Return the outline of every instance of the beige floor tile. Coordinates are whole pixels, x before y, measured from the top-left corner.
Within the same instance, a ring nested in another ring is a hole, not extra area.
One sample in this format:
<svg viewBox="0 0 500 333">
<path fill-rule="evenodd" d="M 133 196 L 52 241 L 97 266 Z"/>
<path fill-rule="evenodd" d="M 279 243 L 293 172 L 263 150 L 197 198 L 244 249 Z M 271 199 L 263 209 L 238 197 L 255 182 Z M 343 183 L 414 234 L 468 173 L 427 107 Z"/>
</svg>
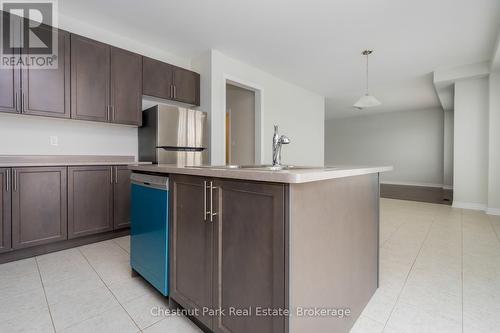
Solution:
<svg viewBox="0 0 500 333">
<path fill-rule="evenodd" d="M 66 333 L 87 333 L 108 332 L 131 333 L 139 332 L 139 329 L 121 306 L 117 305 L 110 309 L 101 313 L 96 316 L 57 332 Z"/>
<path fill-rule="evenodd" d="M 27 311 L 20 311 L 16 314 L 0 319 L 0 332 L 17 333 L 25 333 L 29 332 L 38 333 L 50 333 L 55 332 L 52 323 L 49 311 L 47 307 L 41 307 Z"/>
<path fill-rule="evenodd" d="M 144 295 L 158 293 L 147 281 L 145 281 L 142 277 L 138 276 L 133 278 L 121 280 L 114 283 L 109 284 L 108 286 L 120 303 L 124 303 Z"/>
<path fill-rule="evenodd" d="M 128 260 L 126 261 L 114 261 L 105 260 L 93 263 L 92 262 L 92 266 L 105 283 L 108 285 L 119 282 L 120 281 L 132 279 L 132 271 Z"/>
<path fill-rule="evenodd" d="M 143 332 L 148 333 L 202 333 L 202 331 L 193 323 L 188 319 L 184 317 L 180 316 L 173 316 L 164 319 L 143 330 Z"/>
<path fill-rule="evenodd" d="M 115 242 L 123 249 L 127 252 L 130 253 L 130 236 L 126 236 L 122 237 L 114 239 Z"/>
<path fill-rule="evenodd" d="M 410 333 L 420 333 L 424 332 L 429 333 L 454 333 L 461 332 L 462 323 L 454 318 L 448 317 L 442 313 L 434 311 L 436 309 L 430 309 L 401 302 L 398 302 L 387 323 L 387 326 L 400 331 Z"/>
<path fill-rule="evenodd" d="M 12 317 L 16 317 L 22 314 L 26 314 L 32 311 L 36 312 L 39 311 L 48 311 L 48 309 L 44 293 L 42 288 L 40 288 L 24 292 L 20 292 L 7 298 L 5 294 L 0 294 L 0 323 Z"/>
<path fill-rule="evenodd" d="M 154 316 L 152 313 L 152 309 L 155 307 L 167 308 L 168 304 L 168 300 L 159 293 L 155 293 L 153 294 L 148 294 L 134 299 L 124 303 L 122 303 L 125 309 L 129 314 L 137 325 L 142 329 L 146 328 L 165 318 L 161 316 Z"/>
<path fill-rule="evenodd" d="M 45 284 L 54 283 L 68 279 L 91 275 L 94 273 L 92 268 L 78 250 L 79 249 L 69 249 L 71 250 L 60 251 L 37 257 L 38 264 L 43 283 Z"/>
<path fill-rule="evenodd" d="M 16 261 L 0 265 L 0 301 L 3 299 L 7 299 L 21 293 L 25 293 L 34 290 L 41 290 L 42 286 L 36 262 L 34 258 Z"/>
<path fill-rule="evenodd" d="M 129 262 L 129 254 L 113 240 L 109 240 L 103 242 L 95 243 L 83 246 L 79 248 L 81 252 L 87 259 L 92 265 L 96 263 L 113 262 Z"/>
<path fill-rule="evenodd" d="M 105 288 L 104 284 L 97 274 L 94 271 L 93 274 L 85 274 L 85 275 L 60 281 L 45 283 L 44 286 L 47 300 L 50 305 L 62 302 L 75 296 L 86 293 L 86 292 L 101 288 Z"/>
<path fill-rule="evenodd" d="M 382 332 L 384 328 L 384 324 L 376 321 L 364 316 L 360 316 L 350 331 L 350 333 L 380 333 Z"/>
<path fill-rule="evenodd" d="M 57 331 L 64 329 L 88 319 L 92 318 L 118 305 L 118 303 L 106 287 L 103 287 L 87 291 L 83 293 L 79 293 L 71 295 L 67 295 L 57 303 L 50 305 L 52 317 Z"/>
</svg>

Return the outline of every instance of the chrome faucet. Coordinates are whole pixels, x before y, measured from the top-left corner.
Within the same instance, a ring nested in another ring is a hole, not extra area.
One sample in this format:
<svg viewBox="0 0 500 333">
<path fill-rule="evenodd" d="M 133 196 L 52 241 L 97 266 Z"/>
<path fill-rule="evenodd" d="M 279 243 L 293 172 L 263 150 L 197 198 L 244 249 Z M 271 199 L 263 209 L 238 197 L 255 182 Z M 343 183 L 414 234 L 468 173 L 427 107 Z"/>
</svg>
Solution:
<svg viewBox="0 0 500 333">
<path fill-rule="evenodd" d="M 278 125 L 274 125 L 273 146 L 273 161 L 272 165 L 275 166 L 281 166 L 281 149 L 283 144 L 289 144 L 290 140 L 287 136 L 283 135 L 279 136 L 278 131 Z"/>
</svg>

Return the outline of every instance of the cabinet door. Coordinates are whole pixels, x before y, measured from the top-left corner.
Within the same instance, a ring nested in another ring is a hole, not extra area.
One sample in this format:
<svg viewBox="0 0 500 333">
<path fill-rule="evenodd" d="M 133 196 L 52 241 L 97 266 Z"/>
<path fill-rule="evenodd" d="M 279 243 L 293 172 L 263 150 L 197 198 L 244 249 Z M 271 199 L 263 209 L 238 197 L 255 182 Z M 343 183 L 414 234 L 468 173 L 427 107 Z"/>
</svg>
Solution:
<svg viewBox="0 0 500 333">
<path fill-rule="evenodd" d="M 130 180 L 131 170 L 129 170 L 127 166 L 118 166 L 114 168 L 114 187 L 113 191 L 114 205 L 114 230 L 130 226 L 130 215 L 131 193 L 131 185 Z"/>
<path fill-rule="evenodd" d="M 279 184 L 257 183 L 242 181 L 218 180 L 216 184 L 219 204 L 215 235 L 217 256 L 215 261 L 216 279 L 214 284 L 215 308 L 226 309 L 227 314 L 230 307 L 245 309 L 259 307 L 273 309 L 284 309 L 285 305 L 285 225 L 284 186 Z M 255 311 L 252 316 L 218 316 L 214 323 L 214 332 L 248 333 L 253 332 L 267 333 L 285 332 L 285 318 L 281 316 L 255 316 Z"/>
<path fill-rule="evenodd" d="M 142 56 L 119 48 L 111 47 L 111 120 L 115 123 L 135 125 L 139 125 L 139 119 L 142 103 Z"/>
<path fill-rule="evenodd" d="M 12 245 L 14 249 L 18 249 L 67 239 L 67 172 L 65 167 L 29 167 L 25 168 L 13 168 L 12 179 Z"/>
<path fill-rule="evenodd" d="M 105 122 L 109 120 L 110 60 L 110 46 L 78 35 L 71 34 L 71 117 L 77 119 L 97 121 L 101 121 Z"/>
<path fill-rule="evenodd" d="M 16 69 L 14 67 L 10 68 L 4 68 L 0 69 L 0 112 L 15 113 L 20 113 L 20 98 L 21 90 L 20 69 Z M 2 16 L 2 21 L 8 19 L 9 13 L 1 11 Z M 21 26 L 21 22 L 19 20 L 19 27 Z M 17 35 L 19 32 L 17 30 Z"/>
<path fill-rule="evenodd" d="M 213 254 L 213 224 L 204 220 L 204 178 L 191 176 L 172 175 L 170 179 L 172 216 L 171 231 L 170 276 L 171 297 L 186 309 L 197 309 L 201 312 L 195 317 L 208 327 L 212 328 L 212 319 L 209 315 L 204 316 L 202 312 L 203 307 L 212 308 Z"/>
<path fill-rule="evenodd" d="M 160 61 L 145 57 L 143 57 L 143 94 L 150 96 L 167 99 L 172 99 L 173 75 L 173 66 L 169 64 Z"/>
<path fill-rule="evenodd" d="M 68 167 L 68 238 L 73 238 L 113 230 L 113 194 L 112 167 L 108 166 L 91 166 L 87 167 Z"/>
<path fill-rule="evenodd" d="M 189 104 L 196 105 L 200 105 L 199 99 L 200 79 L 200 75 L 196 73 L 179 67 L 175 67 L 174 72 L 174 94 L 173 99 L 177 101 Z"/>
<path fill-rule="evenodd" d="M 11 169 L 5 168 L 0 168 L 0 233 L 0 253 L 11 250 L 11 189 Z"/>
<path fill-rule="evenodd" d="M 70 36 L 68 32 L 58 30 L 58 69 L 37 69 L 23 68 L 22 73 L 23 86 L 22 90 L 22 99 L 23 113 L 28 114 L 64 118 L 70 118 Z M 48 33 L 52 33 L 52 27 L 40 26 Z M 26 49 L 25 53 L 29 52 Z"/>
</svg>

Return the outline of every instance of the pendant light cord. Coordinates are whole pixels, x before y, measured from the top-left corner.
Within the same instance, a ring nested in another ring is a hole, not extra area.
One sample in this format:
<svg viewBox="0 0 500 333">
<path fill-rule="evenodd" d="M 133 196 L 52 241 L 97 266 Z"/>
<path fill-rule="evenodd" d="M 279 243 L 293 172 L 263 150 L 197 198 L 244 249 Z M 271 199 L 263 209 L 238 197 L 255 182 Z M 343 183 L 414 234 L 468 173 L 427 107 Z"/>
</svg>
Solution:
<svg viewBox="0 0 500 333">
<path fill-rule="evenodd" d="M 369 54 L 367 54 L 366 57 L 366 95 L 370 94 L 369 93 L 368 89 L 369 85 L 369 69 L 368 71 L 369 65 Z"/>
</svg>

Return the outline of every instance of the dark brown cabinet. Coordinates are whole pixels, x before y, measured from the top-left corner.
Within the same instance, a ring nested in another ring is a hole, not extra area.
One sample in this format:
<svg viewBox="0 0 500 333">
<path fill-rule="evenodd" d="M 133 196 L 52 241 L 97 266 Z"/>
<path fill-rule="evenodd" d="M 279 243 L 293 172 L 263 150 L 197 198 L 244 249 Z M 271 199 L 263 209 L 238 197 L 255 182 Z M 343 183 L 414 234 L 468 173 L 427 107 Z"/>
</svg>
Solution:
<svg viewBox="0 0 500 333">
<path fill-rule="evenodd" d="M 0 68 L 0 112 L 15 113 L 20 113 L 21 78 L 20 69 L 12 67 L 13 68 Z M 6 20 L 9 14 L 7 12 L 1 11 L 2 18 L 2 22 Z"/>
<path fill-rule="evenodd" d="M 154 97 L 173 100 L 184 103 L 194 105 L 200 105 L 200 74 L 149 58 L 143 56 L 143 94 Z"/>
<path fill-rule="evenodd" d="M 199 177 L 174 175 L 170 179 L 170 187 L 173 193 L 171 202 L 172 212 L 170 265 L 171 289 L 170 294 L 173 299 L 187 309 L 196 309 L 211 308 L 213 303 L 214 240 L 213 235 L 214 229 L 214 223 L 207 223 L 204 219 L 204 199 L 206 199 L 206 192 L 204 188 L 204 178 Z M 208 327 L 212 329 L 212 317 L 201 313 L 196 318 Z"/>
<path fill-rule="evenodd" d="M 67 175 L 65 167 L 29 167 L 25 168 L 12 168 L 12 248 L 17 249 L 38 245 L 45 244 L 57 241 L 67 239 Z"/>
<path fill-rule="evenodd" d="M 222 309 L 229 314 L 230 308 L 243 309 L 285 309 L 285 278 L 284 274 L 285 256 L 285 228 L 284 185 L 244 181 L 216 180 L 214 184 L 216 188 L 218 200 L 217 217 L 215 223 L 215 242 L 217 255 L 215 261 L 216 272 L 214 296 L 214 305 L 216 309 Z M 285 316 L 257 316 L 255 314 L 250 316 L 219 316 L 214 322 L 214 332 L 233 332 L 237 333 L 254 332 L 268 333 L 285 332 Z"/>
<path fill-rule="evenodd" d="M 147 57 L 143 57 L 143 94 L 149 96 L 166 99 L 173 99 L 173 66 L 169 64 L 153 59 Z"/>
<path fill-rule="evenodd" d="M 171 297 L 182 306 L 189 309 L 197 309 L 202 313 L 202 308 L 221 309 L 227 314 L 230 308 L 244 309 L 261 307 L 267 309 L 285 309 L 285 185 L 276 184 L 215 179 L 206 179 L 202 177 L 172 175 L 171 179 L 172 201 L 171 258 Z M 215 332 L 233 332 L 237 333 L 254 332 L 285 332 L 285 316 L 257 316 L 255 313 L 249 316 L 221 316 L 217 315 L 197 317 L 202 323 Z"/>
<path fill-rule="evenodd" d="M 109 166 L 84 166 L 80 167 L 68 167 L 68 238 L 74 238 L 113 230 L 113 168 Z"/>
<path fill-rule="evenodd" d="M 131 170 L 129 170 L 127 166 L 115 166 L 113 174 L 114 174 L 113 201 L 114 199 L 114 228 L 115 230 L 131 226 L 130 225 L 130 216 L 131 194 L 131 185 L 130 180 Z"/>
<path fill-rule="evenodd" d="M 200 105 L 199 86 L 200 88 L 200 75 L 196 73 L 179 67 L 175 67 L 173 73 L 173 100 L 193 105 Z"/>
<path fill-rule="evenodd" d="M 11 250 L 11 180 L 11 169 L 7 168 L 0 168 L 0 187 L 1 185 L 0 194 L 0 253 L 5 252 Z"/>
<path fill-rule="evenodd" d="M 22 84 L 21 107 L 21 112 L 25 114 L 65 118 L 70 118 L 70 35 L 67 31 L 58 30 L 57 34 L 58 38 L 58 65 L 57 69 L 31 69 L 28 67 L 22 67 Z M 50 27 L 44 27 L 50 33 L 52 28 Z M 28 49 L 24 53 L 29 54 Z"/>
<path fill-rule="evenodd" d="M 20 105 L 19 98 L 21 90 L 20 70 L 12 68 L 13 69 L 8 69 L 2 68 L 0 71 L 0 112 L 15 113 L 20 113 Z"/>
<path fill-rule="evenodd" d="M 111 85 L 110 89 L 111 105 L 111 122 L 116 123 L 134 125 L 138 125 L 142 103 L 142 56 L 131 52 L 114 47 L 111 47 Z"/>
<path fill-rule="evenodd" d="M 71 118 L 84 120 L 88 120 L 106 122 L 110 120 L 110 59 L 110 46 L 106 44 L 77 35 L 71 33 Z"/>
</svg>

